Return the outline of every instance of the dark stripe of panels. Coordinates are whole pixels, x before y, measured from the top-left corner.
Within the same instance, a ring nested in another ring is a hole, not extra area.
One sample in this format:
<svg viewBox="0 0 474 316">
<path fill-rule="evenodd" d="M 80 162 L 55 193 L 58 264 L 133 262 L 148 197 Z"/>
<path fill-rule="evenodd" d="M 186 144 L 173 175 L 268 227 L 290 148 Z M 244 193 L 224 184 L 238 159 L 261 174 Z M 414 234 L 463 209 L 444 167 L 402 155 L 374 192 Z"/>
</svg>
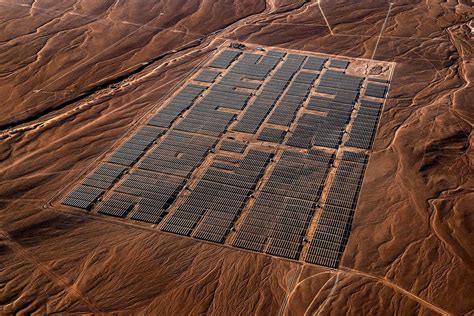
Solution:
<svg viewBox="0 0 474 316">
<path fill-rule="evenodd" d="M 309 224 L 313 215 L 316 203 L 319 199 L 321 192 L 333 155 L 320 151 L 311 151 L 307 154 L 285 151 L 276 165 L 272 173 L 255 200 L 237 235 L 233 245 L 237 247 L 296 260 L 299 259 L 302 247 L 302 242 Z"/>
<path fill-rule="evenodd" d="M 341 257 L 350 234 L 354 212 L 361 186 L 367 161 L 367 155 L 361 152 L 349 152 L 347 151 L 343 153 L 332 184 L 329 191 L 307 254 L 305 260 L 308 262 L 333 268 L 337 268 Z"/>
<path fill-rule="evenodd" d="M 272 155 L 268 153 L 254 150 L 250 150 L 243 158 L 235 163 L 233 168 L 225 168 L 226 161 L 221 160 L 219 164 L 214 164 L 207 170 L 184 202 L 176 210 L 162 227 L 163 231 L 194 237 L 200 239 L 219 243 L 223 243 L 239 215 L 261 176 Z"/>
</svg>

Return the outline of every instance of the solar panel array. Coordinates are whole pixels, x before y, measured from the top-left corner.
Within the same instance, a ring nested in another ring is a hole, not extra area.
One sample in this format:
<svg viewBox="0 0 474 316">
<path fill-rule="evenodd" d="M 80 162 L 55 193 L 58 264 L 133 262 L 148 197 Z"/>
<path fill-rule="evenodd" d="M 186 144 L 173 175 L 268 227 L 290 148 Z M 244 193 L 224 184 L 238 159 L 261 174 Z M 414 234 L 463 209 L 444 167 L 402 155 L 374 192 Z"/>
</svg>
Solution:
<svg viewBox="0 0 474 316">
<path fill-rule="evenodd" d="M 214 242 L 223 243 L 231 229 L 262 174 L 271 156 L 271 153 L 251 150 L 235 165 L 227 165 L 231 168 L 226 168 L 224 163 L 212 164 L 202 177 L 186 199 L 171 216 L 161 230 L 187 236 L 192 235 L 196 238 Z"/>
<path fill-rule="evenodd" d="M 367 96 L 379 98 L 385 98 L 386 93 L 388 89 L 389 88 L 385 85 L 382 85 L 378 84 L 368 83 L 367 88 L 365 92 L 366 97 Z"/>
<path fill-rule="evenodd" d="M 364 149 L 371 149 L 373 141 L 375 136 L 376 130 L 381 113 L 383 105 L 384 104 L 380 102 L 376 102 L 365 100 L 361 100 L 360 108 L 354 121 L 352 127 L 347 145 L 348 146 Z"/>
<path fill-rule="evenodd" d="M 218 71 L 211 70 L 205 69 L 194 79 L 197 81 L 211 83 L 213 83 L 215 80 L 220 74 L 220 72 Z"/>
<path fill-rule="evenodd" d="M 330 67 L 344 69 L 346 69 L 349 64 L 349 62 L 344 60 L 334 59 L 332 59 L 330 63 Z"/>
<path fill-rule="evenodd" d="M 166 102 L 137 130 L 110 153 L 65 196 L 61 200 L 61 204 L 97 214 L 156 225 L 162 231 L 284 258 L 337 268 L 349 236 L 353 217 L 374 137 L 390 82 L 386 79 L 368 78 L 346 73 L 351 61 L 269 49 L 257 52 L 234 49 L 224 49 Z"/>
<path fill-rule="evenodd" d="M 270 128 L 264 128 L 260 134 L 259 135 L 257 139 L 260 140 L 268 142 L 278 143 L 278 144 L 283 142 L 286 132 L 286 131 L 278 129 Z"/>
<path fill-rule="evenodd" d="M 367 155 L 363 153 L 344 152 L 339 163 L 336 173 L 322 209 L 322 211 L 307 254 L 305 259 L 307 262 L 335 268 L 339 265 L 339 261 L 348 239 L 350 232 L 353 218 L 367 160 Z"/>
<path fill-rule="evenodd" d="M 325 152 L 315 150 L 306 154 L 287 151 L 283 152 L 281 157 L 269 178 L 262 188 L 241 227 L 233 244 L 237 247 L 266 253 L 295 260 L 299 259 L 302 248 L 302 244 L 306 231 L 313 216 L 315 207 L 318 200 L 327 175 L 328 169 L 333 156 Z"/>
</svg>

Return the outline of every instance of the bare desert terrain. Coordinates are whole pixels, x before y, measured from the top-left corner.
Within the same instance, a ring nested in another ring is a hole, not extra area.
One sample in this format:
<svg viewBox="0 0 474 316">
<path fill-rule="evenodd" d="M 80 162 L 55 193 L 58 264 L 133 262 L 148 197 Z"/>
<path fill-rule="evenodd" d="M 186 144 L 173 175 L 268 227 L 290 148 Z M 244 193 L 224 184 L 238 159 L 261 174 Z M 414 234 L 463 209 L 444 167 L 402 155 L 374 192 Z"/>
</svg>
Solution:
<svg viewBox="0 0 474 316">
<path fill-rule="evenodd" d="M 165 1 L 129 0 L 0 0 L 0 315 L 90 314 L 213 315 L 468 315 L 474 314 L 474 195 L 472 127 L 474 123 L 473 54 L 474 11 L 469 0 L 403 0 L 331 1 L 277 0 L 169 0 Z M 277 258 L 147 229 L 93 215 L 62 211 L 49 206 L 50 201 L 142 121 L 143 116 L 155 110 L 224 44 L 232 41 L 264 46 L 394 63 L 393 75 L 361 191 L 349 240 L 337 269 Z"/>
</svg>

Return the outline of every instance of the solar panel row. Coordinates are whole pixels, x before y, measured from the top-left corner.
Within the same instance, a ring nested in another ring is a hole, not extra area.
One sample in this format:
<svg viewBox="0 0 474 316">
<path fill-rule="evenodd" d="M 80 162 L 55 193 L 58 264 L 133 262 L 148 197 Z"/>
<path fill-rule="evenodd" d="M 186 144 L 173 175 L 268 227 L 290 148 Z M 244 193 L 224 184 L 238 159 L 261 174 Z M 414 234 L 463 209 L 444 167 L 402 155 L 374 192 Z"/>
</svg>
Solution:
<svg viewBox="0 0 474 316">
<path fill-rule="evenodd" d="M 246 106 L 247 102 L 251 95 L 251 94 L 243 92 L 237 91 L 232 87 L 218 84 L 214 84 L 209 92 L 203 99 L 199 104 L 206 106 L 214 106 L 215 108 L 222 107 L 237 110 L 241 110 Z"/>
<path fill-rule="evenodd" d="M 388 84 L 390 83 L 390 80 L 375 78 L 368 77 L 370 78 L 366 78 L 370 81 L 381 83 Z"/>
<path fill-rule="evenodd" d="M 93 204 L 104 194 L 105 190 L 111 187 L 118 179 L 126 169 L 125 167 L 107 163 L 102 163 L 91 173 L 90 173 L 86 179 L 72 191 L 63 199 L 62 204 L 87 210 L 91 209 Z"/>
<path fill-rule="evenodd" d="M 249 89 L 258 89 L 260 86 L 260 82 L 250 81 L 248 81 L 249 79 L 258 80 L 244 74 L 239 74 L 231 72 L 229 72 L 224 76 L 220 82 L 220 84 L 228 85 L 234 87 Z"/>
</svg>

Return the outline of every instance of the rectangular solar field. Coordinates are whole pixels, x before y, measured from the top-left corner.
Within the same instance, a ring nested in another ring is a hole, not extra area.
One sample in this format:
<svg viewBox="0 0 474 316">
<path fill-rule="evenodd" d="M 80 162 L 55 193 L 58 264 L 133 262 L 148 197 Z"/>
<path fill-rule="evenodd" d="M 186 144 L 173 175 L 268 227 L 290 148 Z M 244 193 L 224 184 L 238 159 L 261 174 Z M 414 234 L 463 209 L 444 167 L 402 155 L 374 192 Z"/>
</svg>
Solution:
<svg viewBox="0 0 474 316">
<path fill-rule="evenodd" d="M 131 223 L 141 223 L 161 231 L 283 258 L 337 268 L 350 233 L 352 221 L 384 102 L 388 93 L 393 67 L 391 63 L 267 47 L 263 49 L 249 45 L 244 49 L 233 49 L 226 46 L 222 48 L 178 90 L 144 121 L 141 126 L 102 159 L 83 177 L 54 202 L 60 208 L 70 211 L 78 210 Z"/>
</svg>

